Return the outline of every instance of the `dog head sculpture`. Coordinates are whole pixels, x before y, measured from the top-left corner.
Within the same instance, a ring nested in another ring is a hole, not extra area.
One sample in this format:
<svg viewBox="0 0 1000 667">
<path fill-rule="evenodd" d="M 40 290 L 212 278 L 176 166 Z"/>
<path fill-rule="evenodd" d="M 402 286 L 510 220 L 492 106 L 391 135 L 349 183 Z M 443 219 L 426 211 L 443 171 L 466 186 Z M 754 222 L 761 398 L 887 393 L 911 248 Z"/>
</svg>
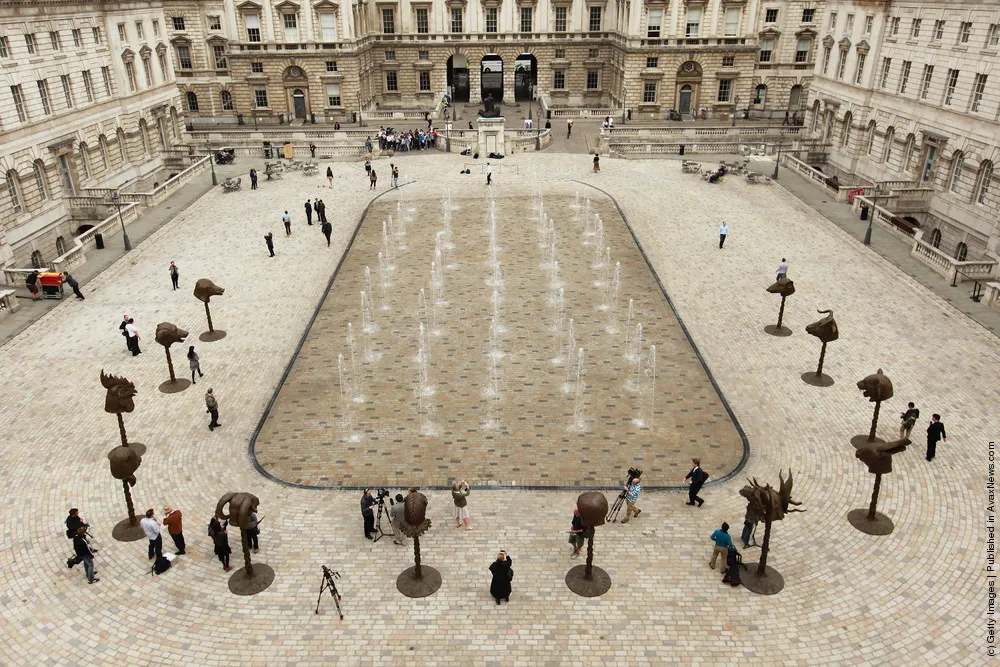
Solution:
<svg viewBox="0 0 1000 667">
<path fill-rule="evenodd" d="M 818 310 L 817 312 L 821 314 L 825 313 L 827 315 L 816 322 L 806 326 L 806 332 L 818 338 L 824 343 L 832 342 L 839 338 L 839 330 L 836 322 L 833 316 L 833 310 Z"/>
<path fill-rule="evenodd" d="M 210 279 L 202 278 L 195 283 L 194 292 L 194 296 L 203 302 L 208 303 L 211 297 L 224 294 L 225 289 L 215 284 Z"/>
<path fill-rule="evenodd" d="M 131 413 L 134 409 L 133 397 L 137 394 L 134 384 L 125 378 L 106 374 L 101 370 L 101 383 L 107 390 L 104 410 L 109 413 Z"/>
<path fill-rule="evenodd" d="M 157 325 L 155 333 L 155 341 L 168 349 L 173 343 L 183 342 L 188 335 L 188 331 L 179 328 L 174 324 L 167 322 L 162 322 Z"/>
</svg>

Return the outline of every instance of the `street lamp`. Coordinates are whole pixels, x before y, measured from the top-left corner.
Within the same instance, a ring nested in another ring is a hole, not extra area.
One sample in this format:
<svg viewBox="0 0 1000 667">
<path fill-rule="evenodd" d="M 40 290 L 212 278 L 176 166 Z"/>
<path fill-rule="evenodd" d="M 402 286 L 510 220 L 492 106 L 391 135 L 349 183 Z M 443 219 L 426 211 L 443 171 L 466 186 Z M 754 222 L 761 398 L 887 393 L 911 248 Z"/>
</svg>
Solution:
<svg viewBox="0 0 1000 667">
<path fill-rule="evenodd" d="M 739 98 L 737 95 L 734 99 L 734 105 L 732 123 L 732 127 L 735 127 L 736 121 L 736 116 L 737 110 L 739 103 Z"/>
<path fill-rule="evenodd" d="M 120 194 L 116 191 L 112 196 L 112 199 L 116 206 L 118 211 L 123 237 L 124 250 L 127 252 L 132 250 L 131 243 L 125 227 L 120 202 L 121 204 Z"/>
<path fill-rule="evenodd" d="M 873 220 L 876 214 L 877 199 L 881 193 L 879 186 L 876 185 L 872 193 L 872 209 L 868 221 L 868 227 L 867 227 L 864 239 L 864 245 L 870 245 L 871 241 Z"/>
</svg>

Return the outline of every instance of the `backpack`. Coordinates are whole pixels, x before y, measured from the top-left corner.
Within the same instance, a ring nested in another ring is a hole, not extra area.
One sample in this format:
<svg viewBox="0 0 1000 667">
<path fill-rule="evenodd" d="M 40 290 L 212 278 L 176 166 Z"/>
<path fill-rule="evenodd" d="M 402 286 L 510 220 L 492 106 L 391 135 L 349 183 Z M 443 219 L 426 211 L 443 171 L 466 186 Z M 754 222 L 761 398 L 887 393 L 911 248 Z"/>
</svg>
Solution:
<svg viewBox="0 0 1000 667">
<path fill-rule="evenodd" d="M 170 569 L 171 565 L 171 561 L 161 555 L 156 558 L 152 567 L 152 573 L 158 575 L 163 573 Z"/>
</svg>

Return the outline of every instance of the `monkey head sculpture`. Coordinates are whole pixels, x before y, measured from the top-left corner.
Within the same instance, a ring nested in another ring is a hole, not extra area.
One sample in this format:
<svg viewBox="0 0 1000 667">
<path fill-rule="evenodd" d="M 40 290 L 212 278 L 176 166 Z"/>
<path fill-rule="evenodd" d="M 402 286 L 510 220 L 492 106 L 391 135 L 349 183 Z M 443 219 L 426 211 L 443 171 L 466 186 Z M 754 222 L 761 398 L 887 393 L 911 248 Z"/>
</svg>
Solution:
<svg viewBox="0 0 1000 667">
<path fill-rule="evenodd" d="M 157 325 L 155 333 L 155 341 L 168 349 L 174 343 L 183 342 L 188 335 L 188 331 L 184 330 L 169 322 L 162 322 Z"/>
<path fill-rule="evenodd" d="M 112 476 L 116 479 L 128 482 L 129 486 L 135 486 L 136 482 L 135 471 L 141 466 L 141 457 L 132 449 L 128 447 L 120 445 L 109 452 L 108 456 Z"/>
<path fill-rule="evenodd" d="M 857 387 L 862 391 L 864 396 L 871 402 L 878 402 L 887 400 L 893 396 L 893 386 L 891 381 L 887 376 L 883 374 L 882 369 L 878 369 L 877 372 L 866 377 L 857 383 Z"/>
<path fill-rule="evenodd" d="M 133 397 L 137 394 L 134 384 L 125 378 L 105 374 L 102 368 L 101 373 L 101 383 L 107 390 L 104 410 L 109 413 L 120 414 L 124 412 L 131 413 L 134 409 Z"/>
<path fill-rule="evenodd" d="M 816 336 L 823 343 L 833 342 L 839 338 L 839 330 L 836 322 L 833 316 L 833 310 L 819 310 L 816 312 L 827 315 L 823 318 L 806 326 L 806 332 L 811 335 Z"/>
<path fill-rule="evenodd" d="M 224 294 L 225 289 L 215 284 L 210 279 L 202 278 L 195 283 L 194 292 L 194 296 L 203 302 L 208 303 L 211 297 Z"/>
<path fill-rule="evenodd" d="M 795 291 L 794 282 L 786 277 L 778 280 L 767 288 L 766 291 L 770 293 L 777 294 L 783 297 L 791 296 Z"/>
<path fill-rule="evenodd" d="M 422 493 L 415 491 L 411 491 L 406 497 L 404 501 L 404 521 L 401 530 L 405 535 L 415 538 L 423 534 L 431 526 L 431 520 L 426 518 L 426 510 L 428 502 L 427 498 Z"/>
<path fill-rule="evenodd" d="M 228 492 L 220 498 L 217 504 L 216 516 L 227 521 L 232 525 L 238 526 L 241 530 L 249 528 L 249 520 L 252 513 L 256 512 L 259 505 L 259 499 L 254 495 L 243 492 Z M 225 506 L 229 504 L 229 513 L 225 513 Z"/>
<path fill-rule="evenodd" d="M 892 470 L 892 456 L 905 450 L 911 442 L 907 437 L 893 442 L 878 442 L 868 443 L 854 452 L 857 458 L 867 465 L 869 472 L 873 474 L 889 474 Z"/>
<path fill-rule="evenodd" d="M 604 525 L 606 516 L 608 512 L 608 502 L 603 493 L 593 491 L 589 491 L 581 494 L 578 498 L 577 505 L 582 521 L 585 526 L 590 526 L 594 527 Z"/>
</svg>

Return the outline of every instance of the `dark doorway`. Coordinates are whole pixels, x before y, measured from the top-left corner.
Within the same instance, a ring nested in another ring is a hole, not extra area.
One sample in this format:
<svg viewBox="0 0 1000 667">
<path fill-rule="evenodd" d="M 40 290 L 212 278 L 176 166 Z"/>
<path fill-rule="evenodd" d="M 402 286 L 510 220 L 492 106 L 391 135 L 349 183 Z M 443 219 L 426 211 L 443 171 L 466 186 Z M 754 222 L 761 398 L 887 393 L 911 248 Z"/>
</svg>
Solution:
<svg viewBox="0 0 1000 667">
<path fill-rule="evenodd" d="M 481 97 L 484 101 L 491 95 L 495 103 L 500 103 L 503 98 L 503 62 L 500 56 L 495 54 L 489 54 L 482 59 L 481 64 Z"/>
<path fill-rule="evenodd" d="M 302 119 L 306 118 L 306 101 L 304 92 L 300 89 L 294 89 L 293 94 L 294 114 L 296 118 Z"/>
<path fill-rule="evenodd" d="M 447 83 L 452 96 L 453 101 L 457 103 L 468 103 L 470 100 L 470 91 L 468 61 L 466 57 L 460 54 L 456 54 L 448 58 L 447 65 Z"/>
<path fill-rule="evenodd" d="M 537 83 L 537 61 L 534 55 L 528 54 L 521 54 L 516 59 L 514 65 L 514 75 L 515 101 L 529 101 L 535 99 L 535 91 Z"/>
<path fill-rule="evenodd" d="M 679 112 L 683 114 L 690 113 L 691 109 L 692 91 L 692 86 L 685 84 L 680 88 L 679 105 Z"/>
</svg>

